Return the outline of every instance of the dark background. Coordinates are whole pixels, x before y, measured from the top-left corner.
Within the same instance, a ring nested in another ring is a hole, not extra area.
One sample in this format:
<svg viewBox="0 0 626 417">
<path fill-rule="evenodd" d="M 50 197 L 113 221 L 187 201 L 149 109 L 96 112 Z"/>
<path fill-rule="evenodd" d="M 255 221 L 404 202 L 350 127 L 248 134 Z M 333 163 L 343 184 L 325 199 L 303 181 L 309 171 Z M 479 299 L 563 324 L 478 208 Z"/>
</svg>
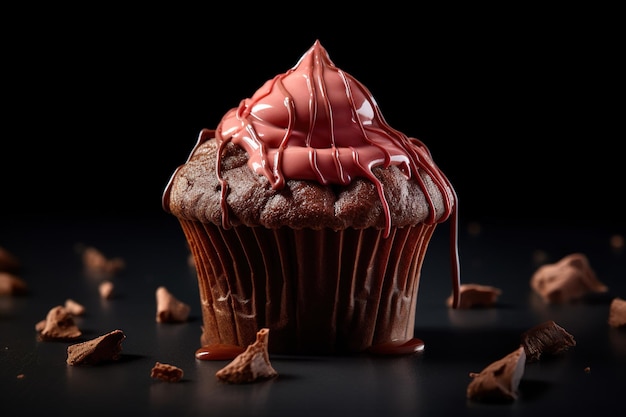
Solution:
<svg viewBox="0 0 626 417">
<path fill-rule="evenodd" d="M 166 7 L 152 10 L 27 10 L 5 15 L 8 25 L 3 31 L 3 129 L 0 153 L 0 211 L 5 215 L 115 215 L 161 213 L 161 193 L 174 169 L 185 161 L 202 128 L 214 128 L 225 112 L 255 92 L 265 81 L 290 69 L 318 38 L 336 65 L 368 86 L 389 124 L 425 143 L 458 192 L 461 221 L 494 221 L 514 219 L 536 223 L 624 224 L 622 199 L 623 181 L 623 44 L 615 10 L 567 9 L 551 10 L 453 9 L 442 12 L 359 10 L 366 17 L 356 17 L 356 9 L 341 15 L 330 9 L 314 17 L 310 12 L 265 16 L 239 5 L 240 11 L 196 11 L 182 16 Z"/>
</svg>

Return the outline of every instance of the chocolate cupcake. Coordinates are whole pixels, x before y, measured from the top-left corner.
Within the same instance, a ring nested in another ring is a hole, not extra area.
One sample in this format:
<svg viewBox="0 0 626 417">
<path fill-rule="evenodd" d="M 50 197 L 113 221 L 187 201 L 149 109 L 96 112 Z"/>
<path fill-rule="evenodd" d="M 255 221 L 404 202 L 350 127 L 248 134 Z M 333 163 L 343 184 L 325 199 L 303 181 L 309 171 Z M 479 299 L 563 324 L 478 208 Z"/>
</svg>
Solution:
<svg viewBox="0 0 626 417">
<path fill-rule="evenodd" d="M 174 172 L 163 194 L 163 209 L 178 218 L 195 261 L 203 319 L 202 346 L 235 345 L 244 348 L 253 343 L 260 328 L 270 329 L 269 352 L 285 354 L 350 354 L 362 352 L 401 353 L 420 350 L 424 344 L 414 337 L 416 306 L 421 269 L 435 226 L 452 217 L 451 237 L 453 293 L 458 306 L 459 271 L 456 246 L 457 204 L 454 188 L 433 161 L 425 144 L 388 126 L 368 88 L 334 65 L 318 40 L 292 68 L 266 82 L 256 93 L 225 114 L 215 130 L 203 129 L 187 161 Z"/>
</svg>

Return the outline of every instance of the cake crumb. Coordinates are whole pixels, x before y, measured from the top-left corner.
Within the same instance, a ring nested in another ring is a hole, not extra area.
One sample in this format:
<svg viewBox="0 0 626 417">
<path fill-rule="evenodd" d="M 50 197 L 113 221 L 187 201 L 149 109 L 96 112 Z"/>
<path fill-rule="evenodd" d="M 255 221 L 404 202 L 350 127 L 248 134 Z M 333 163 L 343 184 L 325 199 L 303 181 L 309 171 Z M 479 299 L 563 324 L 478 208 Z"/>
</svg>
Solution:
<svg viewBox="0 0 626 417">
<path fill-rule="evenodd" d="M 467 388 L 466 395 L 468 399 L 484 402 L 509 402 L 518 398 L 518 390 L 519 384 L 525 370 L 525 364 L 526 360 L 524 348 L 521 346 L 506 356 L 490 364 L 478 373 L 470 371 L 469 375 L 472 379 Z"/>
<path fill-rule="evenodd" d="M 188 320 L 190 309 L 189 305 L 179 300 L 164 286 L 161 286 L 157 288 L 155 296 L 156 296 L 157 307 L 156 320 L 157 323 L 171 323 L 184 322 Z"/>
<path fill-rule="evenodd" d="M 157 361 L 151 370 L 150 376 L 153 378 L 168 382 L 179 382 L 183 377 L 183 373 L 182 369 L 173 365 L 162 363 Z"/>
<path fill-rule="evenodd" d="M 51 340 L 71 340 L 80 337 L 82 333 L 75 323 L 73 314 L 63 306 L 59 305 L 50 309 L 45 319 L 35 324 L 35 330 L 39 332 L 40 339 L 44 341 Z"/>
<path fill-rule="evenodd" d="M 591 293 L 603 293 L 608 291 L 608 287 L 599 281 L 586 256 L 580 253 L 574 253 L 564 257 L 556 263 L 543 265 L 537 269 L 531 278 L 530 284 L 532 289 L 542 298 L 544 302 L 552 304 L 561 303 L 565 303 L 578 300 Z"/>
<path fill-rule="evenodd" d="M 83 305 L 72 299 L 68 298 L 69 299 L 66 299 L 64 307 L 73 315 L 76 316 L 80 316 L 84 314 L 85 312 L 85 308 Z"/>
<path fill-rule="evenodd" d="M 626 326 L 626 300 L 619 297 L 614 297 L 610 304 L 609 313 L 608 324 L 612 327 L 616 328 Z"/>
<path fill-rule="evenodd" d="M 122 348 L 121 343 L 126 337 L 122 330 L 117 329 L 94 339 L 68 346 L 67 351 L 67 358 L 66 363 L 70 365 L 94 365 L 103 362 L 115 361 L 120 360 Z"/>
<path fill-rule="evenodd" d="M 278 376 L 278 374 L 269 361 L 268 346 L 269 328 L 263 328 L 257 332 L 257 337 L 255 342 L 247 347 L 245 351 L 237 356 L 235 359 L 223 368 L 217 371 L 216 376 L 219 380 L 230 383 L 235 384 L 249 383 L 261 380 L 266 380 Z"/>
<path fill-rule="evenodd" d="M 588 366 L 584 368 L 584 372 L 586 373 L 590 373 L 591 372 L 591 368 Z"/>
<path fill-rule="evenodd" d="M 460 299 L 458 308 L 461 309 L 482 308 L 493 307 L 496 303 L 498 298 L 501 294 L 501 289 L 492 286 L 470 283 L 465 284 L 461 284 L 459 295 Z M 451 294 L 446 300 L 446 305 L 451 308 L 453 304 L 453 297 Z"/>
<path fill-rule="evenodd" d="M 113 298 L 114 294 L 115 287 L 112 281 L 108 280 L 104 280 L 104 281 L 100 283 L 99 288 L 98 286 L 100 297 L 103 299 L 109 299 Z"/>
<path fill-rule="evenodd" d="M 0 272 L 0 295 L 24 295 L 28 293 L 28 287 L 26 283 L 23 279 L 12 273 L 8 272 Z"/>
<path fill-rule="evenodd" d="M 121 257 L 110 258 L 106 257 L 100 250 L 94 247 L 90 246 L 83 247 L 79 245 L 79 250 L 82 255 L 83 266 L 87 275 L 97 278 L 111 277 L 116 275 L 125 268 L 125 262 Z"/>
<path fill-rule="evenodd" d="M 553 320 L 549 320 L 533 327 L 523 333 L 521 337 L 521 343 L 525 350 L 526 355 L 528 362 L 538 361 L 543 354 L 552 355 L 556 355 L 561 353 L 576 345 L 574 337 L 563 328 L 557 324 Z"/>
</svg>

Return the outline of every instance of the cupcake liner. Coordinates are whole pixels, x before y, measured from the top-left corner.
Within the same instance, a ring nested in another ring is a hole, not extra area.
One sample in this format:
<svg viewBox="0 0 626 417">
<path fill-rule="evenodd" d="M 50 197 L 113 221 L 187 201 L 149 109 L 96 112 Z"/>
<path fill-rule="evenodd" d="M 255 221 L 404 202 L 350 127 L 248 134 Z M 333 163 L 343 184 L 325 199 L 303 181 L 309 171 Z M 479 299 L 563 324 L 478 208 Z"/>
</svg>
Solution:
<svg viewBox="0 0 626 417">
<path fill-rule="evenodd" d="M 201 303 L 203 323 L 202 345 L 233 344 L 245 347 L 254 342 L 259 328 L 270 328 L 269 349 L 271 353 L 296 354 L 340 354 L 361 352 L 374 345 L 412 339 L 414 332 L 416 305 L 422 263 L 435 226 L 422 224 L 413 227 L 393 228 L 389 237 L 385 238 L 383 230 L 369 229 L 322 230 L 236 226 L 226 229 L 213 224 L 181 219 L 181 224 L 195 260 Z"/>
</svg>

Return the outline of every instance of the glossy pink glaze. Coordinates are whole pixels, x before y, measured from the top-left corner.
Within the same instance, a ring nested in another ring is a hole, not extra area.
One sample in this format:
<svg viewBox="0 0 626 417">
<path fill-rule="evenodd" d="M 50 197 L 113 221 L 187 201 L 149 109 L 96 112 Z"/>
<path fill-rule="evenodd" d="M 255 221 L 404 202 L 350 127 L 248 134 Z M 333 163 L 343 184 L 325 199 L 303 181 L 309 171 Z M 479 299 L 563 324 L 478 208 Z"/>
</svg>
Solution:
<svg viewBox="0 0 626 417">
<path fill-rule="evenodd" d="M 435 165 L 427 148 L 418 139 L 410 138 L 386 124 L 375 100 L 366 87 L 351 76 L 335 66 L 320 43 L 316 41 L 292 69 L 269 80 L 250 98 L 242 100 L 238 108 L 231 109 L 222 119 L 215 133 L 221 149 L 231 141 L 245 149 L 250 156 L 248 163 L 251 169 L 267 178 L 275 189 L 283 188 L 286 178 L 317 181 L 322 184 L 348 184 L 357 176 L 368 178 L 375 184 L 386 214 L 386 230 L 388 235 L 391 224 L 389 210 L 380 181 L 371 173 L 375 166 L 387 167 L 392 164 L 400 167 L 407 177 L 413 177 L 421 183 L 418 169 L 426 171 L 439 187 L 444 198 L 445 212 L 440 221 L 447 219 L 455 205 L 450 196 L 452 188 L 444 175 Z M 431 205 L 430 216 L 426 223 L 435 223 L 435 211 L 427 192 L 424 192 Z M 222 193 L 226 195 L 227 185 L 223 182 Z M 217 172 L 219 177 L 220 169 L 218 161 Z"/>
</svg>

